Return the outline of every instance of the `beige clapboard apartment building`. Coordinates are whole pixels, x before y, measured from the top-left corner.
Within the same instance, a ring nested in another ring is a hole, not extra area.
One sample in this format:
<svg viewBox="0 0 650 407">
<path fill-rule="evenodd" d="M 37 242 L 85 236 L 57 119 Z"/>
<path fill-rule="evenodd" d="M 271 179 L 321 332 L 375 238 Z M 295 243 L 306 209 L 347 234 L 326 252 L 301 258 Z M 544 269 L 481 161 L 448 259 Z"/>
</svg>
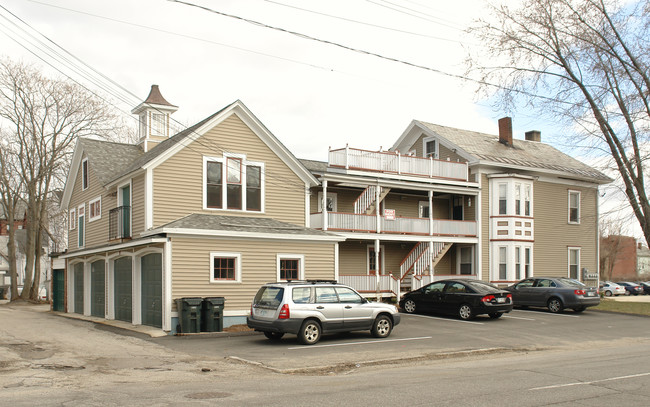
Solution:
<svg viewBox="0 0 650 407">
<path fill-rule="evenodd" d="M 153 326 L 173 333 L 178 321 L 175 299 L 185 297 L 225 296 L 224 326 L 244 322 L 253 296 L 262 283 L 292 279 L 335 279 L 351 285 L 367 296 L 398 297 L 402 289 L 418 287 L 434 280 L 459 275 L 505 285 L 531 275 L 568 276 L 595 285 L 598 267 L 598 185 L 612 181 L 601 173 L 541 142 L 539 132 L 526 133 L 526 140 L 513 139 L 510 118 L 499 121 L 500 135 L 494 136 L 413 121 L 389 151 L 370 151 L 349 147 L 330 149 L 327 163 L 298 159 L 238 100 L 191 127 L 171 136 L 170 115 L 178 109 L 165 100 L 155 84 L 146 100 L 131 111 L 140 118 L 140 139 L 136 146 L 81 138 L 77 143 L 61 204 L 69 215 L 68 251 L 58 256 L 65 260 L 65 311 Z"/>
</svg>

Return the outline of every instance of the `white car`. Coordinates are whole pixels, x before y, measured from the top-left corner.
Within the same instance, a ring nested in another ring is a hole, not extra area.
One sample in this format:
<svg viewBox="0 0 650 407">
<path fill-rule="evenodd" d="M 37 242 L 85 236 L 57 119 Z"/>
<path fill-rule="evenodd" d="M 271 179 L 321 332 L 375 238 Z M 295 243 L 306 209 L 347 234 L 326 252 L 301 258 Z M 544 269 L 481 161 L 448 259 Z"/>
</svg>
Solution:
<svg viewBox="0 0 650 407">
<path fill-rule="evenodd" d="M 616 283 L 608 281 L 600 284 L 599 290 L 607 297 L 621 295 L 625 295 L 626 291 L 624 287 Z"/>
</svg>

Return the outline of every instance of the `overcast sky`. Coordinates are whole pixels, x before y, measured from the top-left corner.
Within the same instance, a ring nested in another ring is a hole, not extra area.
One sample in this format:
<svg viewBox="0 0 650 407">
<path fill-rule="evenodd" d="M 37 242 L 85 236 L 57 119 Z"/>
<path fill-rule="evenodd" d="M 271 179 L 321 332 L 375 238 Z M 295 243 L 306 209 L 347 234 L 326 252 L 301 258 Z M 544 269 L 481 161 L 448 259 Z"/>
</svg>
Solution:
<svg viewBox="0 0 650 407">
<path fill-rule="evenodd" d="M 180 109 L 171 117 L 187 127 L 238 99 L 244 102 L 252 111 L 297 157 L 327 161 L 327 147 L 339 148 L 346 145 L 371 150 L 391 147 L 413 119 L 493 134 L 498 132 L 497 119 L 512 114 L 515 137 L 522 138 L 525 130 L 541 130 L 542 139 L 569 153 L 562 130 L 523 109 L 508 113 L 492 109 L 489 101 L 476 99 L 474 83 L 454 77 L 464 75 L 467 52 L 481 46 L 465 35 L 465 29 L 484 12 L 483 0 L 458 0 L 447 2 L 420 0 L 210 0 L 186 0 L 212 11 L 168 0 L 41 0 L 3 0 L 0 12 L 0 53 L 13 59 L 34 62 L 48 71 L 59 70 L 95 91 L 102 92 L 98 79 L 86 80 L 71 69 L 70 63 L 54 62 L 30 44 L 33 40 L 12 23 L 16 22 L 7 10 L 84 62 L 120 85 L 123 89 L 110 85 L 112 92 L 118 94 L 117 107 L 130 116 L 130 110 L 146 98 L 152 84 L 158 84 L 164 97 Z M 213 11 L 232 15 L 339 45 L 333 45 L 218 14 Z M 342 48 L 342 45 L 429 68 L 423 69 Z"/>
</svg>

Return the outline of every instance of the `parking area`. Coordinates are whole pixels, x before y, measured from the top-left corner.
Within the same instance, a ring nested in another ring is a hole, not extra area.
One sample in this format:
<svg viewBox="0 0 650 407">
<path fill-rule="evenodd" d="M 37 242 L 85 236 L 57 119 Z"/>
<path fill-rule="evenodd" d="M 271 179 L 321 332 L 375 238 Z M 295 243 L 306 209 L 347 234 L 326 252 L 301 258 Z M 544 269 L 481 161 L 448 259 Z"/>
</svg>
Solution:
<svg viewBox="0 0 650 407">
<path fill-rule="evenodd" d="M 647 339 L 650 335 L 650 326 L 648 318 L 627 315 L 613 314 L 588 310 L 580 314 L 569 311 L 559 314 L 553 314 L 545 310 L 521 310 L 517 309 L 497 320 L 486 317 L 479 317 L 471 321 L 464 321 L 451 317 L 443 317 L 431 314 L 402 314 L 402 321 L 387 339 L 375 339 L 367 332 L 326 335 L 317 345 L 308 346 L 299 344 L 295 335 L 287 335 L 279 341 L 270 341 L 260 334 L 244 336 L 219 338 L 195 337 L 170 337 L 150 339 L 159 344 L 195 355 L 202 355 L 242 361 L 280 370 L 316 369 L 322 367 L 369 364 L 394 360 L 444 357 L 447 353 L 528 351 L 558 347 L 586 348 L 595 342 L 605 342 L 623 338 L 640 338 Z"/>
</svg>

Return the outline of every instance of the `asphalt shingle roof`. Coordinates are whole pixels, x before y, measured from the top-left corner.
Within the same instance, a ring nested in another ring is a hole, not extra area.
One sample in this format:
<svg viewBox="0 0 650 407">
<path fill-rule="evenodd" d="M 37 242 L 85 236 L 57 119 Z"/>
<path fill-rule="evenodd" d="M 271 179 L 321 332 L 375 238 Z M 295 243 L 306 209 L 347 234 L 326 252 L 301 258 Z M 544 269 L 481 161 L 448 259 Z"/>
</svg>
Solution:
<svg viewBox="0 0 650 407">
<path fill-rule="evenodd" d="M 191 214 L 179 219 L 171 222 L 159 228 L 180 229 L 215 230 L 234 232 L 269 233 L 270 234 L 283 234 L 295 236 L 311 236 L 318 237 L 335 236 L 330 233 L 318 230 L 308 228 L 268 218 L 263 218 L 201 214 Z"/>
<path fill-rule="evenodd" d="M 91 169 L 102 185 L 105 185 L 118 176 L 123 173 L 126 168 L 135 160 L 143 154 L 143 150 L 139 147 L 134 145 L 82 138 L 80 139 L 81 146 L 88 157 Z"/>
<path fill-rule="evenodd" d="M 517 139 L 513 139 L 513 147 L 507 146 L 499 142 L 498 136 L 449 127 L 418 121 L 423 126 L 451 142 L 480 160 L 513 165 L 558 171 L 602 181 L 608 182 L 612 180 L 599 171 L 545 143 Z"/>
</svg>

